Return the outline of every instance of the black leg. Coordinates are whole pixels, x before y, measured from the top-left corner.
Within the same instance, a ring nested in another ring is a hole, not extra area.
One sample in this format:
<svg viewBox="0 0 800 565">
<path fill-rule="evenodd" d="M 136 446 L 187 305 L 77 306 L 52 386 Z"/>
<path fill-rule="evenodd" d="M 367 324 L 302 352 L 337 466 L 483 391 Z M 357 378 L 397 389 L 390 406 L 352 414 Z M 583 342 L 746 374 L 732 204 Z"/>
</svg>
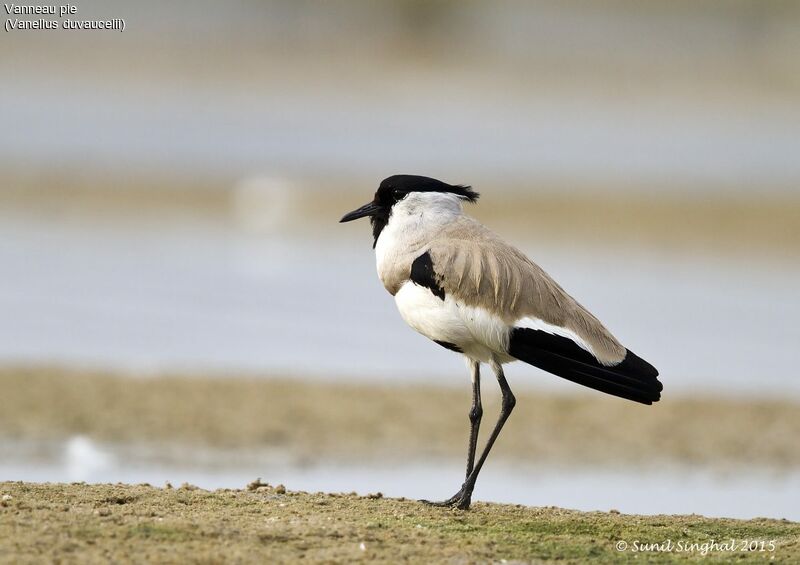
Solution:
<svg viewBox="0 0 800 565">
<path fill-rule="evenodd" d="M 479 473 L 504 425 L 514 408 L 516 400 L 505 378 L 502 367 L 499 363 L 492 362 L 491 365 L 496 374 L 499 385 L 501 389 L 502 397 L 501 411 L 497 422 L 477 463 L 462 488 L 462 496 L 461 500 L 457 506 L 463 509 L 467 509 L 471 502 L 471 497 Z"/>
<path fill-rule="evenodd" d="M 472 380 L 472 405 L 469 413 L 470 427 L 470 435 L 469 439 L 466 474 L 467 479 L 473 471 L 479 430 L 483 412 L 481 400 L 480 385 L 480 363 L 476 361 L 470 361 L 471 374 Z"/>
<path fill-rule="evenodd" d="M 504 425 L 514 408 L 516 400 L 505 378 L 501 365 L 493 361 L 491 365 L 496 375 L 502 394 L 502 401 L 500 414 L 497 422 L 477 463 L 467 477 L 460 491 L 448 500 L 435 505 L 448 506 L 454 506 L 460 509 L 468 509 L 471 503 L 471 498 L 478 475 Z"/>
<path fill-rule="evenodd" d="M 472 383 L 472 405 L 469 413 L 470 427 L 470 434 L 468 446 L 466 474 L 465 482 L 473 472 L 477 443 L 481 420 L 483 412 L 481 400 L 480 387 L 480 362 L 469 360 Z M 460 493 L 448 499 L 438 502 L 433 502 L 424 500 L 420 501 L 435 506 L 454 506 L 459 500 Z"/>
</svg>

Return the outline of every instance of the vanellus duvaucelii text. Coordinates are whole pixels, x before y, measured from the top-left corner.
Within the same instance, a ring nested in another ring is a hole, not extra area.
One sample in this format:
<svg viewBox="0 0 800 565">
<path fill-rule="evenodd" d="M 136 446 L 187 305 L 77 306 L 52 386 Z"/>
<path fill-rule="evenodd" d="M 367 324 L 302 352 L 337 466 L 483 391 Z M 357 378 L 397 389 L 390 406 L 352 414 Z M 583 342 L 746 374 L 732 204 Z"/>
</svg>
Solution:
<svg viewBox="0 0 800 565">
<path fill-rule="evenodd" d="M 561 288 L 551 277 L 522 253 L 462 211 L 463 202 L 475 202 L 479 195 L 468 186 L 452 185 L 424 176 L 394 175 L 381 182 L 372 202 L 342 217 L 341 223 L 369 216 L 372 226 L 378 274 L 387 291 L 394 296 L 402 318 L 415 330 L 444 347 L 465 356 L 471 373 L 473 397 L 471 410 L 466 479 L 458 493 L 447 500 L 433 504 L 468 509 L 479 471 L 516 402 L 502 371 L 502 364 L 519 360 L 579 384 L 615 396 L 645 404 L 658 402 L 662 388 L 656 368 L 624 347 L 601 322 Z M 482 414 L 479 364 L 487 362 L 496 375 L 502 394 L 501 414 L 479 458 L 475 461 L 477 439 Z"/>
</svg>

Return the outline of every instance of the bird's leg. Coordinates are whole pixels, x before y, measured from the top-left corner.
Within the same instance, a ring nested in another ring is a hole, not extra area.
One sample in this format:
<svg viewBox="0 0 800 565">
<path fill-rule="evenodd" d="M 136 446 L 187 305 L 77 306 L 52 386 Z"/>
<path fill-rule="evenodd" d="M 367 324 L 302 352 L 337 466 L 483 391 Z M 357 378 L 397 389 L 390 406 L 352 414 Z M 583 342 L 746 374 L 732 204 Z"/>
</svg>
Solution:
<svg viewBox="0 0 800 565">
<path fill-rule="evenodd" d="M 466 474 L 467 479 L 473 471 L 478 437 L 483 412 L 481 400 L 480 385 L 480 363 L 474 360 L 470 360 L 470 364 L 472 385 L 472 405 L 469 413 L 470 427 L 470 435 L 469 439 Z"/>
<path fill-rule="evenodd" d="M 466 481 L 473 471 L 481 419 L 483 413 L 480 390 L 480 362 L 469 359 L 469 365 L 471 373 L 472 387 L 472 405 L 469 413 L 470 427 L 470 434 L 468 448 L 466 474 Z M 449 499 L 439 502 L 431 502 L 423 499 L 424 503 L 436 506 L 451 506 L 458 502 L 460 492 Z"/>
<path fill-rule="evenodd" d="M 501 390 L 502 396 L 501 411 L 497 422 L 493 430 L 479 459 L 475 465 L 473 470 L 467 478 L 459 494 L 461 495 L 454 505 L 461 509 L 468 509 L 471 503 L 471 498 L 478 475 L 504 425 L 514 408 L 516 400 L 505 378 L 504 373 L 500 364 L 493 360 L 490 363 L 496 375 Z"/>
<path fill-rule="evenodd" d="M 443 505 L 454 506 L 460 509 L 468 509 L 471 503 L 471 498 L 478 475 L 489 453 L 505 423 L 513 410 L 516 400 L 506 380 L 500 364 L 493 360 L 490 363 L 496 375 L 502 394 L 502 401 L 500 414 L 497 422 L 480 457 L 458 493 L 446 501 Z"/>
</svg>

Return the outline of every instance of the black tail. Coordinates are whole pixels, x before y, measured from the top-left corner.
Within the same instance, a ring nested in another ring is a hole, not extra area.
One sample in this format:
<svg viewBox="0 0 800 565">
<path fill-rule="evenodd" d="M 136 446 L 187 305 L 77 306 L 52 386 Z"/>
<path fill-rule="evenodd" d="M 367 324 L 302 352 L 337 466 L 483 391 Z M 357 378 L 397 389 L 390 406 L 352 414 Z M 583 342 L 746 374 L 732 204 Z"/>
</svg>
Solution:
<svg viewBox="0 0 800 565">
<path fill-rule="evenodd" d="M 658 372 L 653 366 L 629 350 L 622 362 L 613 366 L 602 366 L 594 356 L 567 338 L 528 328 L 516 328 L 511 332 L 509 354 L 515 358 L 576 383 L 616 396 L 648 405 L 658 401 L 663 387 L 657 378 Z"/>
</svg>

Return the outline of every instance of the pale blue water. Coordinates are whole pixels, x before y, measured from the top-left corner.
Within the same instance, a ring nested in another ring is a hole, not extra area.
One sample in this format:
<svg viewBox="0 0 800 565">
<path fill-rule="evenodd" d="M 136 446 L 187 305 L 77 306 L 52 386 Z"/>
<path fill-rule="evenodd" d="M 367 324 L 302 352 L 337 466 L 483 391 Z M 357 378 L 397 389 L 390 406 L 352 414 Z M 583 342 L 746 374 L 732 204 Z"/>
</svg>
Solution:
<svg viewBox="0 0 800 565">
<path fill-rule="evenodd" d="M 638 186 L 642 191 L 678 189 L 727 193 L 737 189 L 798 191 L 800 176 L 800 108 L 796 103 L 797 11 L 766 7 L 755 15 L 746 7 L 699 9 L 664 5 L 634 12 L 616 6 L 590 7 L 560 2 L 456 3 L 436 9 L 369 2 L 339 2 L 327 7 L 287 0 L 225 4 L 179 0 L 153 7 L 128 2 L 83 0 L 80 11 L 87 17 L 125 17 L 129 23 L 125 34 L 4 34 L 7 46 L 0 54 L 0 73 L 10 77 L 0 90 L 0 165 L 52 171 L 170 172 L 197 175 L 222 174 L 236 177 L 260 171 L 378 179 L 394 172 L 417 172 L 489 186 L 511 179 L 535 189 L 542 181 L 561 180 L 563 185 Z"/>
<path fill-rule="evenodd" d="M 137 227 L 73 225 L 36 218 L 7 217 L 0 220 L 0 364 L 17 362 L 92 365 L 145 372 L 169 369 L 220 372 L 254 371 L 260 374 L 395 382 L 435 380 L 443 384 L 466 387 L 468 376 L 460 357 L 434 345 L 405 326 L 377 278 L 367 227 L 337 239 L 328 232 L 302 237 L 248 235 L 233 228 L 179 224 Z M 800 380 L 796 371 L 800 338 L 799 265 L 767 263 L 756 258 L 726 260 L 649 253 L 623 248 L 577 252 L 533 243 L 521 246 L 613 330 L 621 340 L 660 369 L 667 393 L 745 394 L 749 396 L 800 396 Z M 537 385 L 575 392 L 580 388 L 520 363 L 508 368 L 512 386 Z"/>
<path fill-rule="evenodd" d="M 636 181 L 643 191 L 685 189 L 726 193 L 741 188 L 796 192 L 800 176 L 800 160 L 796 158 L 800 119 L 796 106 L 764 104 L 756 110 L 724 109 L 684 100 L 673 104 L 654 97 L 629 105 L 598 101 L 595 93 L 535 91 L 506 100 L 506 93 L 490 88 L 478 95 L 450 92 L 441 85 L 429 96 L 408 97 L 390 90 L 383 97 L 367 96 L 360 91 L 341 91 L 341 85 L 313 82 L 293 91 L 279 84 L 229 84 L 223 80 L 202 86 L 202 94 L 173 81 L 135 83 L 79 80 L 56 73 L 31 73 L 24 67 L 14 68 L 15 79 L 0 90 L 5 130 L 14 135 L 0 135 L 0 163 L 31 167 L 49 166 L 68 170 L 175 171 L 199 175 L 239 175 L 260 170 L 295 174 L 344 175 L 378 179 L 396 172 L 417 172 L 490 187 L 505 179 L 530 179 L 532 190 L 548 179 L 587 180 L 610 188 Z M 58 119 L 43 119 L 42 108 L 48 109 Z"/>
</svg>

